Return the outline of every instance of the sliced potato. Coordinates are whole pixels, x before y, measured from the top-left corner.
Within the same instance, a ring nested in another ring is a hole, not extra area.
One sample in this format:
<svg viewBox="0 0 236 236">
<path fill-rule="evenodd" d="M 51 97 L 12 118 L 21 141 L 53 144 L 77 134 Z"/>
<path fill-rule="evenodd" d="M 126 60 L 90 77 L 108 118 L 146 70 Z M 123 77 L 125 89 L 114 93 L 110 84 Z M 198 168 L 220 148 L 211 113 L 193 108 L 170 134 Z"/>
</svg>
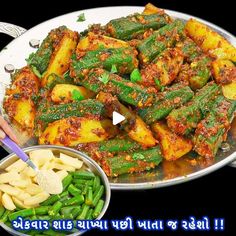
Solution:
<svg viewBox="0 0 236 236">
<path fill-rule="evenodd" d="M 209 27 L 195 19 L 189 19 L 186 24 L 185 29 L 188 35 L 206 52 L 208 52 L 212 55 L 219 59 L 227 59 L 236 62 L 236 48 L 232 45 L 223 37 L 219 34 L 209 28 Z"/>
<path fill-rule="evenodd" d="M 48 161 L 44 163 L 44 165 L 39 169 L 44 170 L 48 170 L 52 169 L 54 165 L 53 166 L 53 161 Z"/>
<path fill-rule="evenodd" d="M 10 185 L 21 188 L 25 188 L 26 187 L 30 184 L 31 184 L 31 180 L 30 178 L 26 179 L 22 179 L 20 176 L 18 179 L 13 180 L 9 182 Z"/>
<path fill-rule="evenodd" d="M 27 165 L 25 162 L 20 159 L 18 160 L 6 168 L 6 171 L 11 172 L 11 171 L 20 172 L 24 169 Z"/>
<path fill-rule="evenodd" d="M 40 193 L 43 192 L 43 189 L 37 184 L 32 183 L 28 185 L 24 190 L 25 192 L 30 194 L 31 195 L 35 195 Z"/>
<path fill-rule="evenodd" d="M 2 196 L 3 192 L 1 190 L 0 192 L 0 206 L 1 204 Z"/>
<path fill-rule="evenodd" d="M 45 192 L 42 192 L 38 194 L 31 197 L 25 199 L 24 202 L 25 205 L 33 205 L 38 204 L 46 200 L 47 200 L 50 195 L 49 194 Z"/>
<path fill-rule="evenodd" d="M 20 178 L 20 176 L 17 172 L 13 171 L 10 172 L 1 174 L 0 175 L 0 184 L 4 183 L 8 183 L 12 181 L 14 181 Z"/>
<path fill-rule="evenodd" d="M 39 206 L 38 204 L 34 205 L 26 205 L 23 203 L 24 202 L 20 200 L 16 197 L 12 197 L 12 199 L 13 201 L 16 206 L 17 207 L 24 208 L 22 209 L 33 208 Z"/>
<path fill-rule="evenodd" d="M 54 155 L 52 151 L 48 149 L 38 149 L 40 150 L 36 150 L 29 152 L 30 159 L 35 163 L 35 162 L 38 163 L 39 167 L 44 165 L 45 163 L 46 162 L 52 160 L 54 157 Z"/>
<path fill-rule="evenodd" d="M 22 176 L 23 179 L 24 177 L 23 176 L 25 175 L 29 177 L 33 177 L 36 176 L 36 171 L 32 169 L 33 168 L 26 166 L 28 167 L 24 167 L 26 168 L 21 172 Z"/>
<path fill-rule="evenodd" d="M 26 191 L 21 191 L 19 195 L 15 196 L 16 197 L 20 200 L 23 201 L 28 198 L 32 196 L 30 194 L 25 192 Z"/>
<path fill-rule="evenodd" d="M 2 196 L 2 203 L 4 207 L 8 210 L 12 211 L 16 209 L 16 207 L 12 200 L 11 196 L 6 193 L 5 192 Z"/>
<path fill-rule="evenodd" d="M 80 94 L 81 100 L 91 98 L 95 96 L 95 94 L 91 91 L 81 86 L 79 86 L 68 84 L 58 84 L 56 85 L 55 85 L 51 93 L 51 98 L 53 102 L 58 103 L 66 103 L 73 102 L 74 100 L 73 96 L 73 92 L 76 91 Z"/>
<path fill-rule="evenodd" d="M 60 157 L 59 157 L 61 161 L 63 164 L 71 166 L 77 169 L 80 169 L 82 166 L 83 164 L 84 163 L 76 158 L 74 158 L 63 153 L 60 153 Z"/>
<path fill-rule="evenodd" d="M 66 146 L 75 146 L 80 143 L 97 142 L 106 139 L 109 135 L 106 129 L 105 125 L 112 125 L 111 120 L 107 120 L 106 119 L 107 123 L 102 123 L 102 121 L 97 120 L 89 118 L 81 117 L 68 117 L 70 118 L 61 119 L 49 124 L 48 126 L 42 134 L 39 139 L 39 144 L 50 144 Z"/>
<path fill-rule="evenodd" d="M 62 181 L 68 174 L 69 173 L 65 170 L 59 170 L 61 171 L 57 171 L 56 173 L 59 177 Z"/>
<path fill-rule="evenodd" d="M 19 195 L 20 191 L 16 188 L 11 186 L 12 185 L 6 184 L 0 184 L 0 190 L 3 192 L 8 194 L 12 196 L 16 196 Z"/>
<path fill-rule="evenodd" d="M 169 161 L 178 159 L 179 158 L 191 151 L 192 147 L 192 145 L 191 141 L 179 136 L 172 132 L 171 131 L 166 124 L 159 122 L 156 123 L 151 126 L 153 130 L 156 134 L 161 146 L 163 155 L 165 159 Z"/>
<path fill-rule="evenodd" d="M 75 171 L 75 168 L 71 166 L 58 163 L 54 163 L 53 165 L 53 169 L 62 170 L 71 171 Z"/>
</svg>

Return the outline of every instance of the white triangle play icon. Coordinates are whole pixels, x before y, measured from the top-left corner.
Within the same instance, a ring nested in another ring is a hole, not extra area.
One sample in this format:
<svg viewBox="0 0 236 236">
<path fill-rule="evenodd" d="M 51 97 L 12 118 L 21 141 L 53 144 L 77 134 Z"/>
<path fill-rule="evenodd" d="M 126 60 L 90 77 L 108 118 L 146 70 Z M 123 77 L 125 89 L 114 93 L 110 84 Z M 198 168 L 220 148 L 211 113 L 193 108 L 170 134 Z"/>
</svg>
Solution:
<svg viewBox="0 0 236 236">
<path fill-rule="evenodd" d="M 116 125 L 121 122 L 125 120 L 125 117 L 117 112 L 115 111 L 113 111 L 112 117 L 113 125 Z"/>
</svg>

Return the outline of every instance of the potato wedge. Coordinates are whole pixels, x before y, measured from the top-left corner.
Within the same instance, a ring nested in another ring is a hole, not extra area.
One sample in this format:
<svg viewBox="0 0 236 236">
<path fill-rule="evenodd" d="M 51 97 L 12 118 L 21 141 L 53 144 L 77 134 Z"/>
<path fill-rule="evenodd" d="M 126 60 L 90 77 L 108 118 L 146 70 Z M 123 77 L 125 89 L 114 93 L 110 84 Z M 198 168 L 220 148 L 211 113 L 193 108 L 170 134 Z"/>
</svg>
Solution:
<svg viewBox="0 0 236 236">
<path fill-rule="evenodd" d="M 154 124 L 153 123 L 152 128 L 156 135 L 158 140 L 159 140 L 164 158 L 169 161 L 175 160 L 190 152 L 193 146 L 190 140 L 184 139 L 183 137 L 179 136 L 174 133 L 168 128 L 166 124 L 159 122 L 158 122 Z"/>
<path fill-rule="evenodd" d="M 32 130 L 34 127 L 34 122 L 36 110 L 35 112 L 35 106 L 33 102 L 29 99 L 28 99 L 21 97 L 17 98 L 13 96 L 9 96 L 4 102 L 4 108 L 6 111 L 10 119 L 18 124 L 24 129 L 28 129 Z"/>
<path fill-rule="evenodd" d="M 78 33 L 68 29 L 64 31 L 64 34 L 62 38 L 56 47 L 51 58 L 47 69 L 45 73 L 41 82 L 41 86 L 44 87 L 47 85 L 47 80 L 49 75 L 53 73 L 54 73 L 60 76 L 62 75 L 68 70 L 71 56 L 76 47 L 78 40 Z"/>
<path fill-rule="evenodd" d="M 24 190 L 25 192 L 30 194 L 31 195 L 35 195 L 40 193 L 44 191 L 43 190 L 39 185 L 32 183 L 28 185 Z"/>
<path fill-rule="evenodd" d="M 65 170 L 59 170 L 61 171 L 57 171 L 56 173 L 59 177 L 62 181 L 68 174 L 69 173 Z"/>
<path fill-rule="evenodd" d="M 224 96 L 229 99 L 236 100 L 236 81 L 234 81 L 229 84 L 223 85 L 222 87 L 222 91 Z"/>
<path fill-rule="evenodd" d="M 44 170 L 49 170 L 53 168 L 53 161 L 48 161 L 44 163 L 44 165 L 39 169 Z"/>
<path fill-rule="evenodd" d="M 75 171 L 75 168 L 69 165 L 66 165 L 58 163 L 53 163 L 53 169 L 61 170 L 70 171 Z"/>
<path fill-rule="evenodd" d="M 87 36 L 80 40 L 77 46 L 76 51 L 77 55 L 79 53 L 84 53 L 84 52 L 98 49 L 99 47 L 112 48 L 128 47 L 129 45 L 127 42 L 114 38 L 102 35 L 98 35 L 93 33 L 94 32 L 89 32 Z"/>
<path fill-rule="evenodd" d="M 48 126 L 42 134 L 39 139 L 39 144 L 50 144 L 68 146 L 75 146 L 80 143 L 96 142 L 101 141 L 105 139 L 109 136 L 108 132 L 104 129 L 106 128 L 104 125 L 112 125 L 111 121 L 107 119 L 107 124 L 105 124 L 98 120 L 81 117 L 68 117 L 70 118 L 61 119 L 49 124 Z"/>
<path fill-rule="evenodd" d="M 12 211 L 16 209 L 16 207 L 12 200 L 11 196 L 6 193 L 5 192 L 2 196 L 2 203 L 4 207 L 8 210 Z"/>
<path fill-rule="evenodd" d="M 150 3 L 149 3 L 145 5 L 145 10 L 144 8 L 143 14 L 148 15 L 159 13 L 165 12 L 164 11 L 164 10 L 159 8 L 154 5 Z"/>
<path fill-rule="evenodd" d="M 26 179 L 22 179 L 20 176 L 18 179 L 13 180 L 9 182 L 10 185 L 21 188 L 25 188 L 26 187 L 30 184 L 31 184 L 31 180 L 30 178 Z"/>
<path fill-rule="evenodd" d="M 11 172 L 11 171 L 20 172 L 24 169 L 27 165 L 25 162 L 20 159 L 18 160 L 6 168 L 6 171 Z"/>
<path fill-rule="evenodd" d="M 22 177 L 25 178 L 23 177 L 24 175 L 30 177 L 35 177 L 36 175 L 36 171 L 32 169 L 33 168 L 26 166 L 28 167 L 24 167 L 26 168 L 21 172 Z"/>
<path fill-rule="evenodd" d="M 76 100 L 75 97 L 77 98 L 78 96 L 74 91 L 77 91 L 80 97 L 78 98 L 81 100 L 91 98 L 95 96 L 95 94 L 91 91 L 81 86 L 79 86 L 68 84 L 58 84 L 56 85 L 55 85 L 51 93 L 51 98 L 54 103 L 68 103 L 72 102 Z M 75 93 L 75 95 L 73 94 Z"/>
<path fill-rule="evenodd" d="M 48 149 L 38 149 L 40 150 L 36 150 L 29 152 L 29 156 L 30 158 L 33 162 L 37 162 L 39 165 L 40 166 L 44 165 L 45 163 L 46 162 L 52 160 L 54 157 L 54 155 L 52 151 Z"/>
<path fill-rule="evenodd" d="M 187 33 L 204 51 L 209 53 L 214 56 L 218 59 L 226 59 L 231 60 L 236 63 L 236 48 L 232 45 L 224 38 L 219 34 L 209 28 L 209 27 L 195 19 L 189 19 L 186 24 L 185 29 Z"/>
<path fill-rule="evenodd" d="M 37 94 L 39 90 L 39 80 L 36 75 L 32 72 L 28 66 L 27 66 L 25 67 L 24 67 L 18 71 L 13 75 L 13 82 L 10 89 L 7 89 L 6 93 L 7 95 L 20 94 L 25 98 L 29 98 L 33 95 Z"/>
<path fill-rule="evenodd" d="M 38 204 L 46 200 L 47 200 L 50 195 L 49 194 L 45 192 L 42 192 L 38 194 L 31 197 L 25 199 L 24 202 L 25 205 L 33 205 Z"/>
<path fill-rule="evenodd" d="M 13 171 L 6 173 L 4 173 L 0 174 L 0 184 L 12 182 L 10 181 L 14 181 L 20 178 L 20 176 L 17 172 Z"/>
<path fill-rule="evenodd" d="M 26 205 L 23 203 L 24 202 L 15 197 L 12 197 L 12 199 L 14 203 L 16 206 L 17 207 L 19 207 L 23 209 L 32 208 L 39 206 L 38 204 L 32 205 Z"/>
<path fill-rule="evenodd" d="M 236 67 L 231 61 L 222 59 L 219 59 L 212 62 L 212 70 L 214 78 L 218 84 L 228 84 L 234 81 L 236 81 Z"/>
<path fill-rule="evenodd" d="M 77 169 L 80 169 L 82 167 L 83 163 L 83 161 L 78 160 L 80 159 L 74 158 L 63 153 L 60 153 L 60 157 L 59 157 L 62 163 L 66 165 L 69 165 Z"/>
<path fill-rule="evenodd" d="M 15 196 L 16 197 L 20 200 L 23 201 L 28 198 L 32 196 L 30 194 L 23 191 L 21 191 L 19 195 Z"/>
<path fill-rule="evenodd" d="M 7 193 L 7 194 L 12 196 L 16 196 L 20 194 L 20 190 L 17 189 L 17 188 L 10 186 L 12 185 L 6 184 L 0 184 L 0 190 L 5 193 Z"/>
</svg>

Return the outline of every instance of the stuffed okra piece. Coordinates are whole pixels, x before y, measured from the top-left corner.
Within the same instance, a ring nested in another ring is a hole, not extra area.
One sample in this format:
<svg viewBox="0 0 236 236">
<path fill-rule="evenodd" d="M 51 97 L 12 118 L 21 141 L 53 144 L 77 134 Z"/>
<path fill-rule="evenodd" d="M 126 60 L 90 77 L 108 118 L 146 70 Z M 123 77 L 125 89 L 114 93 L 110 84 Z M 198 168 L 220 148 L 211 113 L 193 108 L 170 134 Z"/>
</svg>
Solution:
<svg viewBox="0 0 236 236">
<path fill-rule="evenodd" d="M 193 96 L 194 95 L 193 91 L 187 86 L 184 86 L 180 84 L 176 84 L 169 88 L 168 88 L 163 92 L 159 94 L 159 100 L 156 102 L 151 106 L 141 109 L 139 109 L 138 113 L 143 120 L 148 124 L 150 124 L 156 121 L 164 118 L 174 109 L 179 107 L 190 100 Z"/>
<path fill-rule="evenodd" d="M 104 171 L 105 171 L 108 176 L 116 177 L 120 175 L 125 174 L 144 171 L 147 170 L 154 168 L 159 165 L 162 160 L 162 156 L 160 147 L 156 146 L 147 150 L 144 150 L 136 151 L 132 153 L 122 154 L 115 156 L 112 158 L 104 158 L 102 162 L 102 166 Z"/>
<path fill-rule="evenodd" d="M 169 47 L 173 47 L 176 43 L 180 41 L 185 37 L 184 30 L 184 24 L 183 22 L 179 20 L 175 20 L 175 21 L 163 27 L 157 31 L 155 31 L 152 35 L 145 39 L 138 45 L 139 57 L 139 58 L 142 63 L 142 64 L 146 65 L 156 58 L 160 53 Z"/>
<path fill-rule="evenodd" d="M 91 70 L 85 78 L 81 80 L 81 84 L 86 88 L 96 93 L 98 93 L 101 91 L 107 92 L 117 96 L 120 100 L 134 106 L 141 107 L 149 106 L 155 99 L 155 95 L 152 88 L 145 88 L 139 85 L 128 80 L 124 79 L 118 75 L 109 72 L 99 68 Z"/>
<path fill-rule="evenodd" d="M 58 74 L 56 75 L 61 76 L 68 70 L 70 58 L 77 45 L 79 37 L 77 32 L 74 32 L 68 29 L 64 26 L 55 29 L 51 31 L 42 43 L 39 49 L 35 53 L 31 54 L 27 61 L 28 61 L 29 66 L 33 67 L 33 71 L 39 76 L 43 78 L 41 82 L 42 87 L 47 86 L 48 82 L 48 76 L 53 73 Z"/>
<path fill-rule="evenodd" d="M 156 30 L 170 23 L 171 21 L 171 17 L 166 14 L 162 11 L 158 12 L 160 13 L 148 14 L 150 15 L 144 14 L 136 14 L 129 16 L 116 19 L 110 21 L 106 26 L 107 31 L 112 37 L 125 40 L 129 40 L 134 38 L 143 33 L 147 30 L 150 29 Z"/>
<path fill-rule="evenodd" d="M 83 117 L 93 117 L 98 119 L 104 117 L 105 113 L 105 109 L 103 104 L 100 102 L 94 99 L 87 99 L 80 102 L 74 102 L 66 104 L 52 105 L 48 107 L 47 106 L 43 107 L 37 112 L 36 121 L 37 125 L 40 125 L 43 130 L 49 123 L 50 123 L 60 119 L 67 118 L 72 116 Z"/>
<path fill-rule="evenodd" d="M 117 98 L 108 93 L 100 92 L 97 97 L 98 100 L 105 104 L 106 109 L 107 113 L 108 116 L 112 117 L 114 111 L 115 111 L 121 114 L 126 118 L 121 124 L 125 131 L 128 133 L 129 137 L 140 144 L 145 147 L 150 147 L 154 146 L 157 142 L 153 136 L 151 131 L 150 130 L 140 117 L 138 116 L 129 109 L 119 102 Z"/>
<path fill-rule="evenodd" d="M 197 92 L 191 101 L 185 105 L 177 109 L 174 109 L 167 117 L 167 123 L 170 129 L 174 131 L 176 133 L 180 135 L 187 135 L 191 132 L 196 128 L 198 123 L 203 119 L 205 114 L 211 109 L 212 102 L 216 96 L 220 93 L 220 88 L 217 84 L 210 82 L 212 83 L 209 83 Z"/>
<path fill-rule="evenodd" d="M 226 140 L 228 130 L 230 129 L 230 124 L 234 116 L 234 113 L 236 109 L 236 101 L 229 100 L 223 96 L 218 96 L 215 100 L 211 110 L 207 116 L 199 123 L 195 131 L 194 140 L 193 138 L 194 144 L 194 150 L 200 155 L 206 157 L 211 158 L 215 156 L 222 142 Z"/>
<path fill-rule="evenodd" d="M 105 69 L 109 71 L 111 70 L 112 66 L 115 66 L 120 74 L 126 74 L 131 73 L 134 69 L 138 67 L 137 52 L 134 48 L 130 47 L 110 48 L 106 48 L 102 46 L 95 50 L 85 52 L 81 56 L 81 53 L 76 53 L 72 55 L 70 69 L 70 74 L 72 78 L 74 78 L 75 83 L 79 83 L 83 79 L 90 69 L 99 67 Z"/>
</svg>

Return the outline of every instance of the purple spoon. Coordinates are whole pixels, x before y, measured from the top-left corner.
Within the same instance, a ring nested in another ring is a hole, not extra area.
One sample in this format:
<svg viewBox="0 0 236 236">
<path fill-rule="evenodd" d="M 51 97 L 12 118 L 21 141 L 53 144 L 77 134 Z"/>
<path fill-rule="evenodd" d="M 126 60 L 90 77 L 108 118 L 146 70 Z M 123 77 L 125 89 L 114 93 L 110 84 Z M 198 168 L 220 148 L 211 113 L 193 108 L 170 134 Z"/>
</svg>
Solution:
<svg viewBox="0 0 236 236">
<path fill-rule="evenodd" d="M 0 140 L 0 141 L 6 146 L 14 153 L 23 161 L 29 166 L 36 171 L 36 175 L 38 184 L 42 187 L 42 189 L 51 194 L 58 194 L 62 192 L 62 183 L 58 175 L 52 170 L 39 170 L 36 165 L 32 162 L 27 154 L 13 141 L 6 135 L 4 139 Z"/>
</svg>

